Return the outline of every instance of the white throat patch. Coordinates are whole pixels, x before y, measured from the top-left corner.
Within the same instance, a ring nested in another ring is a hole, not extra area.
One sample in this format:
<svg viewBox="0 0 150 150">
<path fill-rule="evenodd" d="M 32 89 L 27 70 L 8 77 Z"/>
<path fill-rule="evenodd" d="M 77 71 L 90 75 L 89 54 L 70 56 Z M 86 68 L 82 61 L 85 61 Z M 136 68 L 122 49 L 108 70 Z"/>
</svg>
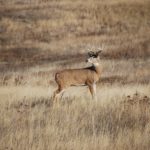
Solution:
<svg viewBox="0 0 150 150">
<path fill-rule="evenodd" d="M 99 63 L 94 63 L 94 66 L 99 66 Z"/>
</svg>

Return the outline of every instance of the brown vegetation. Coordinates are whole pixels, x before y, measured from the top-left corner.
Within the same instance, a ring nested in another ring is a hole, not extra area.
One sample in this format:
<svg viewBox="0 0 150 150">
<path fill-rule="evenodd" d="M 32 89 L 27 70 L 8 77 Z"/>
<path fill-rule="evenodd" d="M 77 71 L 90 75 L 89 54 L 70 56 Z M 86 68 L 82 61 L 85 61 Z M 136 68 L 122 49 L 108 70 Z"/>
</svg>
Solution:
<svg viewBox="0 0 150 150">
<path fill-rule="evenodd" d="M 78 149 L 93 150 L 149 150 L 150 148 L 150 47 L 150 4 L 149 0 L 88 0 L 86 2 L 82 0 L 19 0 L 0 0 L 0 150 L 8 149 L 13 150 L 27 149 L 34 150 L 54 150 Z M 101 46 L 104 45 L 105 49 L 102 54 L 100 63 L 102 64 L 103 68 L 102 76 L 98 83 L 98 102 L 91 101 L 90 95 L 87 88 L 75 88 L 68 89 L 63 98 L 58 104 L 53 105 L 51 99 L 51 94 L 55 89 L 54 74 L 59 70 L 71 68 L 80 68 L 87 67 L 85 60 L 88 48 Z"/>
<path fill-rule="evenodd" d="M 0 50 L 1 55 L 0 60 L 9 63 L 16 61 L 32 63 L 30 62 L 37 62 L 40 60 L 49 60 L 57 54 L 62 55 L 67 52 L 68 56 L 81 53 L 83 54 L 86 46 L 91 45 L 99 46 L 102 43 L 107 45 L 106 50 L 104 54 L 104 58 L 147 58 L 150 54 L 150 38 L 149 40 L 150 15 L 149 11 L 150 7 L 149 1 L 145 0 L 141 2 L 138 0 L 130 2 L 124 2 L 126 1 L 119 2 L 115 0 L 111 2 L 94 1 L 88 0 L 86 4 L 82 1 L 78 1 L 75 3 L 72 1 L 64 0 L 61 2 L 41 1 L 26 1 L 22 2 L 13 0 L 13 2 L 6 1 L 2 3 L 0 11 L 0 33 L 1 31 L 0 40 L 1 45 Z M 58 60 L 56 56 L 54 60 Z"/>
<path fill-rule="evenodd" d="M 150 145 L 149 135 L 150 104 L 143 106 L 139 107 L 136 105 L 131 105 L 127 107 L 126 104 L 120 103 L 112 100 L 112 102 L 108 104 L 94 103 L 86 100 L 74 99 L 69 99 L 70 102 L 62 101 L 58 106 L 52 107 L 49 100 L 44 98 L 39 99 L 25 99 L 21 101 L 16 102 L 11 105 L 3 105 L 2 112 L 5 112 L 2 117 L 9 118 L 9 120 L 5 119 L 3 120 L 3 124 L 1 124 L 1 148 L 4 149 L 47 149 L 125 149 L 140 150 L 144 148 L 148 150 Z M 138 100 L 142 101 L 142 95 L 134 100 Z M 124 97 L 123 100 L 129 99 Z"/>
</svg>

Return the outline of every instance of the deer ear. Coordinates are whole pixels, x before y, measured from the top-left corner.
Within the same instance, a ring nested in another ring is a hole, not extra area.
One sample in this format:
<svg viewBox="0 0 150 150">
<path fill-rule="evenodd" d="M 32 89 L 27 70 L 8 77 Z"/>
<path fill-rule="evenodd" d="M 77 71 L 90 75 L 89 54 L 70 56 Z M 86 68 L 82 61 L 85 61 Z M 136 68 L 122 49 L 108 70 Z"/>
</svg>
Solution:
<svg viewBox="0 0 150 150">
<path fill-rule="evenodd" d="M 100 51 L 96 52 L 97 56 L 102 52 L 102 50 L 98 50 Z"/>
<path fill-rule="evenodd" d="M 94 52 L 90 51 L 89 53 L 88 51 L 88 56 L 90 56 L 90 57 L 94 55 Z"/>
</svg>

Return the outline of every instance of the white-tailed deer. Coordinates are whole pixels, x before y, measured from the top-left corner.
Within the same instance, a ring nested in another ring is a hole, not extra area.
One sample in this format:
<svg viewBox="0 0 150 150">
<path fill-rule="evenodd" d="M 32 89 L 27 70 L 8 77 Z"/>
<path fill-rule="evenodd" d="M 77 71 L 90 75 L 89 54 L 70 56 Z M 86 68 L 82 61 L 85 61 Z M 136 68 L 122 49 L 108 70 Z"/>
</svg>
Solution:
<svg viewBox="0 0 150 150">
<path fill-rule="evenodd" d="M 72 86 L 79 86 L 83 85 L 88 86 L 88 87 L 93 98 L 93 99 L 97 100 L 96 93 L 96 82 L 99 80 L 101 73 L 102 70 L 100 65 L 99 63 L 99 59 L 100 59 L 99 55 L 101 52 L 101 50 L 100 50 L 96 52 L 90 51 L 89 53 L 88 51 L 88 55 L 87 62 L 88 62 L 92 64 L 90 67 L 78 69 L 69 69 L 60 71 L 55 74 L 55 80 L 58 85 L 58 89 L 54 92 L 53 99 L 54 101 L 58 94 L 63 94 L 64 90 L 69 87 Z"/>
</svg>

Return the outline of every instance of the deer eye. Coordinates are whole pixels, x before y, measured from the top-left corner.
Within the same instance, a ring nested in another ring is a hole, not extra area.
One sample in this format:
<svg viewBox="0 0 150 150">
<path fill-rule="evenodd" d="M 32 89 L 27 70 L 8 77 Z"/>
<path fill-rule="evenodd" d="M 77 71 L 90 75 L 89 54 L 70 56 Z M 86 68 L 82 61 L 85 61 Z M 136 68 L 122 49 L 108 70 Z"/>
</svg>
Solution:
<svg viewBox="0 0 150 150">
<path fill-rule="evenodd" d="M 94 58 L 97 58 L 97 56 L 95 55 L 91 56 Z"/>
</svg>

